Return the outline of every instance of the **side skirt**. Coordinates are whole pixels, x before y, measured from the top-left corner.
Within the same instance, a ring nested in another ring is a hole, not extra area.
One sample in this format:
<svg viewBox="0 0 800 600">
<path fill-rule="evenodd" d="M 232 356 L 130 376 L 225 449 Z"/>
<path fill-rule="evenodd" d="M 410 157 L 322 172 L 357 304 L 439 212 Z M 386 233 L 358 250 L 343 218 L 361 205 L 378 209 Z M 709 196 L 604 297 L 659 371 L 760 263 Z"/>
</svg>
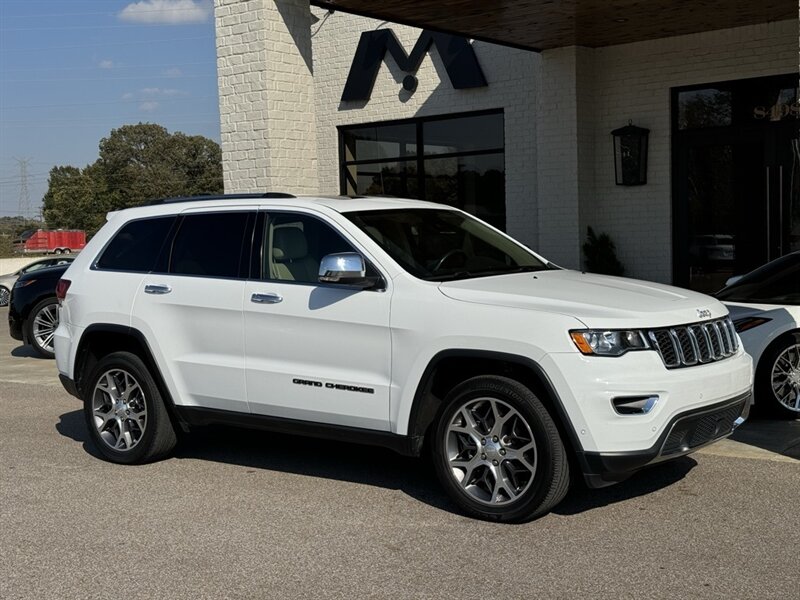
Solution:
<svg viewBox="0 0 800 600">
<path fill-rule="evenodd" d="M 325 439 L 365 445 L 385 447 L 405 456 L 419 456 L 422 443 L 422 439 L 386 432 L 366 429 L 298 420 L 222 410 L 180 406 L 175 405 L 175 409 L 180 419 L 191 427 L 214 425 L 223 425 Z"/>
</svg>

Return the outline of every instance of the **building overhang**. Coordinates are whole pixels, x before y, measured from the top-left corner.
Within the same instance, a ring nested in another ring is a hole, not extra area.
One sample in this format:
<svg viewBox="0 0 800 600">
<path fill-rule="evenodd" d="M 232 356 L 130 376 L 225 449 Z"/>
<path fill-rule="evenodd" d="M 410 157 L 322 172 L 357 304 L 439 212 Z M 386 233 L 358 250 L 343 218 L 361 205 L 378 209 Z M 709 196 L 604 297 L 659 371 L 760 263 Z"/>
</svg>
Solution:
<svg viewBox="0 0 800 600">
<path fill-rule="evenodd" d="M 573 45 L 600 47 L 798 18 L 797 0 L 702 0 L 690 1 L 660 0 L 498 0 L 491 2 L 471 0 L 394 0 L 390 2 L 375 2 L 371 0 L 311 0 L 311 4 L 321 7 L 500 44 L 537 51 Z"/>
</svg>

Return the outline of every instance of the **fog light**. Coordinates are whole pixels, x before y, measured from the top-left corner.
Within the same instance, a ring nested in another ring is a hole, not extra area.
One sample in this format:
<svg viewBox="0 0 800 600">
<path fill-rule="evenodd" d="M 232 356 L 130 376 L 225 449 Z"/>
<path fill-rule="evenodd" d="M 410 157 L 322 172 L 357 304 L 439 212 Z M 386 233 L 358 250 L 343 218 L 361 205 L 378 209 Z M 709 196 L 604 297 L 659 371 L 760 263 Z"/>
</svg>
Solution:
<svg viewBox="0 0 800 600">
<path fill-rule="evenodd" d="M 617 397 L 612 399 L 612 404 L 615 410 L 618 414 L 625 415 L 648 414 L 655 407 L 659 399 L 656 394 L 651 396 Z"/>
</svg>

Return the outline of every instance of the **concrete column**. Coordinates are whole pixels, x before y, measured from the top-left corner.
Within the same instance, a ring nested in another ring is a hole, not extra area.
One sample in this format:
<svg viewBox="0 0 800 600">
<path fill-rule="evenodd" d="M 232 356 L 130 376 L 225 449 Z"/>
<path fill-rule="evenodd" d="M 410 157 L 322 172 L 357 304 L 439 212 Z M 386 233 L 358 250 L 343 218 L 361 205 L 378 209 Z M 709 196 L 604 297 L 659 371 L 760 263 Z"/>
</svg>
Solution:
<svg viewBox="0 0 800 600">
<path fill-rule="evenodd" d="M 538 145 L 537 153 L 539 250 L 549 259 L 564 267 L 579 268 L 582 264 L 582 246 L 586 233 L 586 226 L 591 224 L 594 189 L 594 150 L 593 49 L 571 46 L 542 52 L 541 69 L 541 81 L 536 112 Z"/>
<path fill-rule="evenodd" d="M 311 14 L 308 0 L 215 0 L 217 60 L 224 182 L 226 192 L 282 191 L 294 193 L 318 193 L 318 184 L 311 34 Z"/>
</svg>

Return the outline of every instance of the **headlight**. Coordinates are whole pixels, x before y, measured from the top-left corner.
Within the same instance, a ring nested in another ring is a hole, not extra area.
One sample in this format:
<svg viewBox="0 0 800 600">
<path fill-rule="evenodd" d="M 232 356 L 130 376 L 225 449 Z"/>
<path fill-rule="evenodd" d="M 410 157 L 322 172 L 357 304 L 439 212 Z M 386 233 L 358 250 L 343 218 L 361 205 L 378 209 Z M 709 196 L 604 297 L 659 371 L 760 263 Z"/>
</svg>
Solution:
<svg viewBox="0 0 800 600">
<path fill-rule="evenodd" d="M 580 330 L 570 332 L 571 338 L 580 351 L 585 355 L 612 356 L 619 356 L 629 351 L 650 349 L 650 346 L 643 332 L 636 330 Z"/>
</svg>

